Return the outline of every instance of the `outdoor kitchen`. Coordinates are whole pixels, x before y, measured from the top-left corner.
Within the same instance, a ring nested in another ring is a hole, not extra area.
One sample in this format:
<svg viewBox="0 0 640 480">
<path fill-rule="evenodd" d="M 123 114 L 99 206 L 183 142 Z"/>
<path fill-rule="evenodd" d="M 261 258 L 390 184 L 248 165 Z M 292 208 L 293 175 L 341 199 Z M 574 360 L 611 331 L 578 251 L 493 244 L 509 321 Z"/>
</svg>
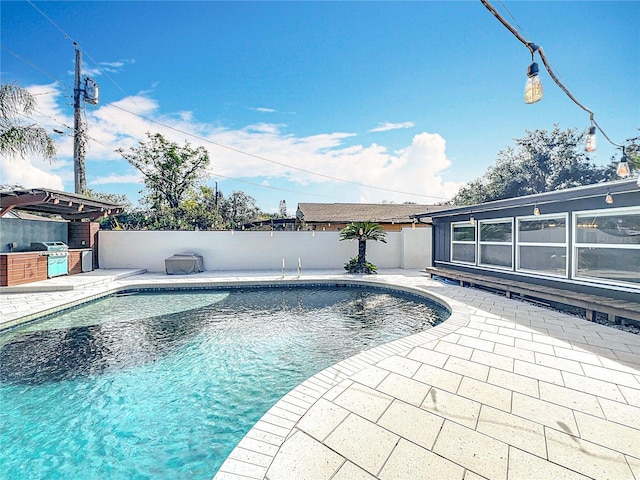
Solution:
<svg viewBox="0 0 640 480">
<path fill-rule="evenodd" d="M 97 245 L 99 224 L 91 220 L 120 211 L 119 206 L 78 195 L 42 189 L 31 189 L 0 193 L 0 288 L 25 284 L 62 276 L 89 272 L 98 267 Z"/>
</svg>

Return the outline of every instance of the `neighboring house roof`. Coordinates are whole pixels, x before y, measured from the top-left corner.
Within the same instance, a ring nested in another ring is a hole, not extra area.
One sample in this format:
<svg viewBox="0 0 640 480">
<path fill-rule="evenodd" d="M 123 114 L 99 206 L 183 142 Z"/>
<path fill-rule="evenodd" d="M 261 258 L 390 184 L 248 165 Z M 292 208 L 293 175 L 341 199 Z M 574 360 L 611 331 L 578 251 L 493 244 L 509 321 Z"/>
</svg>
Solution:
<svg viewBox="0 0 640 480">
<path fill-rule="evenodd" d="M 349 223 L 357 221 L 371 221 L 379 223 L 411 223 L 416 215 L 434 212 L 450 207 L 433 205 L 405 204 L 371 204 L 349 203 L 299 203 L 296 215 L 298 220 L 308 223 L 326 223 L 330 222 L 341 223 Z M 427 219 L 423 218 L 423 222 Z"/>
</svg>

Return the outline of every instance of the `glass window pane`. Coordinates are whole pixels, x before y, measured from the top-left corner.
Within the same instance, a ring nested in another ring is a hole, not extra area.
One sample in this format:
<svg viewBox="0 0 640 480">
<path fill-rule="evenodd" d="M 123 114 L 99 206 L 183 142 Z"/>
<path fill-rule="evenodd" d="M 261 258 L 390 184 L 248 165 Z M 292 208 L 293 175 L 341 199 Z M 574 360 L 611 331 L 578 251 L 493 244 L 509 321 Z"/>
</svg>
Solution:
<svg viewBox="0 0 640 480">
<path fill-rule="evenodd" d="M 475 226 L 454 226 L 453 233 L 453 241 L 475 241 Z"/>
<path fill-rule="evenodd" d="M 566 243 L 566 222 L 565 218 L 547 218 L 539 220 L 521 220 L 518 225 L 519 235 L 519 242 L 526 243 Z"/>
<path fill-rule="evenodd" d="M 576 243 L 582 243 L 607 244 L 640 244 L 640 213 L 629 214 L 622 213 L 618 214 L 582 214 L 577 217 L 577 230 Z"/>
<path fill-rule="evenodd" d="M 511 242 L 512 238 L 512 222 L 505 222 L 503 223 L 481 223 L 480 230 L 480 241 L 491 242 Z"/>
<path fill-rule="evenodd" d="M 557 275 L 566 276 L 566 249 L 562 247 L 532 246 L 519 246 L 519 269 L 535 271 Z"/>
<path fill-rule="evenodd" d="M 599 278 L 625 282 L 640 283 L 640 249 L 591 248 L 578 248 L 578 263 L 577 276 Z"/>
<path fill-rule="evenodd" d="M 471 244 L 452 244 L 452 261 L 466 262 L 471 263 L 475 263 L 475 245 Z"/>
<path fill-rule="evenodd" d="M 500 266 L 505 267 L 512 267 L 512 250 L 511 245 L 481 245 L 480 250 L 480 263 L 484 265 Z"/>
</svg>

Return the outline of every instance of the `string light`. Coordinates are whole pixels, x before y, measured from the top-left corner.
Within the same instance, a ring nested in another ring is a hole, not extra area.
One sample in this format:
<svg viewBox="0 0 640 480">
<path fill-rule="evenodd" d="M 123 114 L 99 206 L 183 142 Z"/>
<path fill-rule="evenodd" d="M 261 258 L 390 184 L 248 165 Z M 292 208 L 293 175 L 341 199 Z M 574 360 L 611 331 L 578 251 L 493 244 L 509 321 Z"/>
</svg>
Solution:
<svg viewBox="0 0 640 480">
<path fill-rule="evenodd" d="M 596 128 L 593 124 L 589 129 L 589 130 L 586 137 L 585 150 L 587 152 L 592 152 L 596 150 L 597 148 L 596 132 Z"/>
<path fill-rule="evenodd" d="M 553 80 L 564 93 L 580 108 L 590 114 L 591 126 L 587 135 L 587 142 L 584 149 L 589 152 L 595 151 L 596 147 L 596 128 L 599 130 L 608 142 L 615 146 L 623 149 L 623 156 L 618 168 L 618 176 L 625 178 L 630 175 L 630 170 L 625 157 L 623 145 L 617 144 L 610 139 L 594 119 L 594 112 L 578 101 L 564 85 L 560 81 L 552 69 L 544 52 L 543 48 L 524 38 L 514 27 L 510 25 L 490 3 L 488 0 L 480 0 L 483 5 L 491 12 L 502 25 L 506 28 L 521 42 L 528 48 L 532 56 L 532 62 L 528 69 L 528 78 L 524 97 L 525 103 L 534 103 L 540 100 L 543 94 L 542 89 L 542 85 L 538 75 L 538 65 L 533 61 L 536 51 L 541 59 L 545 68 Z"/>
<path fill-rule="evenodd" d="M 614 201 L 613 197 L 609 191 L 607 191 L 607 193 L 605 197 L 605 202 L 608 204 L 613 204 L 614 202 Z"/>
<path fill-rule="evenodd" d="M 630 168 L 628 162 L 628 160 L 625 153 L 624 147 L 622 147 L 622 157 L 619 163 L 618 164 L 616 171 L 617 175 L 622 178 L 627 178 L 630 174 Z"/>
<path fill-rule="evenodd" d="M 527 74 L 528 78 L 525 87 L 524 100 L 526 104 L 530 104 L 535 103 L 541 100 L 543 96 L 543 89 L 541 80 L 539 76 L 539 68 L 537 63 L 533 61 L 533 52 L 532 55 L 532 61 L 527 70 Z"/>
<path fill-rule="evenodd" d="M 541 213 L 539 208 L 536 203 L 533 210 L 533 215 L 535 216 L 539 216 Z"/>
</svg>

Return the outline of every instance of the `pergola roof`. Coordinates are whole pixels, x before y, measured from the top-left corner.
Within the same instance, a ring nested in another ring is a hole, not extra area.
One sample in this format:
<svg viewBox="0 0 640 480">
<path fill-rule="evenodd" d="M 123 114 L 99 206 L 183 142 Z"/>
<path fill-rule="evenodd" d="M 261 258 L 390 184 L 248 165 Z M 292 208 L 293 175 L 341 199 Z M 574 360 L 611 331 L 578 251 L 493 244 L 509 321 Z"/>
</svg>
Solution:
<svg viewBox="0 0 640 480">
<path fill-rule="evenodd" d="M 123 206 L 76 194 L 41 188 L 26 189 L 0 192 L 0 217 L 15 208 L 23 211 L 36 212 L 51 215 L 58 215 L 67 220 L 76 221 L 85 219 L 94 220 L 102 216 L 117 214 L 123 212 Z"/>
</svg>

